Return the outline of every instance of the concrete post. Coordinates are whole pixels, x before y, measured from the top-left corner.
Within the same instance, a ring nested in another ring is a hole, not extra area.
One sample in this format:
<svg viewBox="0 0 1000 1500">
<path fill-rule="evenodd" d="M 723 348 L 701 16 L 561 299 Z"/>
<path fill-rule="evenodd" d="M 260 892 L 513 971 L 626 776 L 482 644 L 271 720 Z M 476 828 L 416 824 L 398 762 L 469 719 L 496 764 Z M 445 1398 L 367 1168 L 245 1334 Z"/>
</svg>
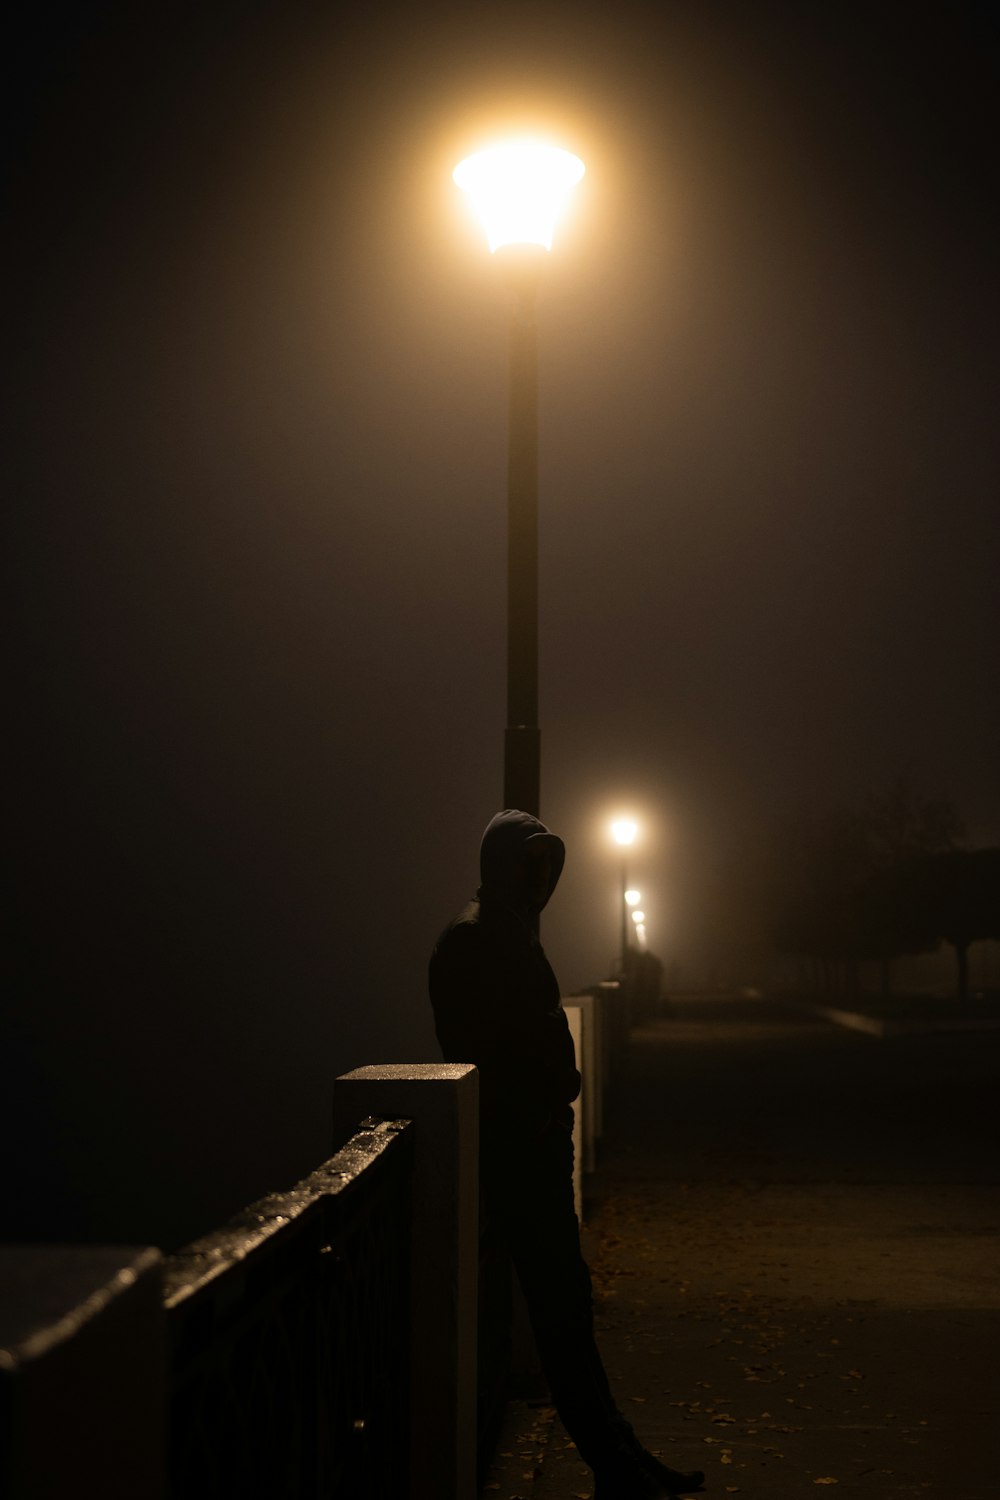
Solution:
<svg viewBox="0 0 1000 1500">
<path fill-rule="evenodd" d="M 160 1500 L 165 1492 L 165 1377 L 164 1322 L 159 1251 L 146 1247 L 11 1246 L 0 1247 L 0 1491 L 7 1500 L 35 1500 L 44 1496 L 101 1496 L 103 1500 Z"/>
<path fill-rule="evenodd" d="M 471 1063 L 364 1066 L 336 1079 L 334 1094 L 335 1147 L 344 1143 L 365 1116 L 412 1119 L 415 1125 L 414 1212 L 412 1247 L 411 1500 L 475 1500 L 477 1421 L 477 1295 L 479 1240 L 478 1169 L 478 1071 Z"/>
<path fill-rule="evenodd" d="M 581 1101 L 582 1109 L 581 1133 L 576 1137 L 578 1149 L 582 1156 L 582 1166 L 584 1174 L 592 1174 L 596 1169 L 596 1143 L 598 1135 L 598 1121 L 601 1109 L 600 1094 L 599 1049 L 597 1030 L 597 1002 L 592 994 L 585 993 L 563 1000 L 563 1006 L 572 1005 L 581 1011 L 582 1044 L 577 1050 L 577 1065 L 582 1077 Z"/>
<path fill-rule="evenodd" d="M 582 1185 L 583 1173 L 585 1104 L 586 1077 L 584 1073 L 583 1058 L 584 1041 L 582 1008 L 578 1002 L 579 996 L 563 1003 L 575 1051 L 577 1064 L 583 1078 L 581 1093 L 573 1105 L 574 1119 L 574 1199 L 577 1216 L 582 1222 Z"/>
</svg>

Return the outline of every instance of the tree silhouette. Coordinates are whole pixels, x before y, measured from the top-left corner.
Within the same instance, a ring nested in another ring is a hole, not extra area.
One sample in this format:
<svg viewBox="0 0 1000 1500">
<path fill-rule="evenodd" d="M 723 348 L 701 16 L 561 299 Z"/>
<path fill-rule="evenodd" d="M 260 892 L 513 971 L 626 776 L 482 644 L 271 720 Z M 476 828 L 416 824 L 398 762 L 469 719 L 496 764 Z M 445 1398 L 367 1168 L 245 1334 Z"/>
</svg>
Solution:
<svg viewBox="0 0 1000 1500">
<path fill-rule="evenodd" d="M 960 1000 L 968 999 L 968 949 L 974 941 L 1000 940 L 1000 848 L 973 849 L 953 849 L 933 854 L 920 861 L 916 876 L 922 887 L 921 896 L 926 921 L 936 932 L 939 938 L 955 948 L 957 967 L 957 993 Z"/>
<path fill-rule="evenodd" d="M 900 955 L 934 951 L 944 935 L 930 896 L 931 881 L 926 860 L 954 852 L 963 830 L 957 811 L 949 801 L 919 796 L 901 775 L 882 793 L 872 796 L 861 809 L 839 809 L 813 820 L 796 824 L 786 834 L 775 912 L 774 936 L 780 950 L 810 960 L 824 987 L 857 990 L 861 961 L 878 961 L 884 995 L 891 991 L 891 962 Z"/>
<path fill-rule="evenodd" d="M 931 912 L 922 898 L 917 865 L 931 856 L 954 850 L 964 831 L 961 820 L 949 800 L 918 797 L 904 776 L 899 775 L 885 792 L 869 799 L 864 815 L 870 867 L 864 885 L 864 922 L 869 956 L 878 957 L 883 996 L 891 992 L 891 964 L 895 957 L 935 950 L 941 939 Z"/>
</svg>

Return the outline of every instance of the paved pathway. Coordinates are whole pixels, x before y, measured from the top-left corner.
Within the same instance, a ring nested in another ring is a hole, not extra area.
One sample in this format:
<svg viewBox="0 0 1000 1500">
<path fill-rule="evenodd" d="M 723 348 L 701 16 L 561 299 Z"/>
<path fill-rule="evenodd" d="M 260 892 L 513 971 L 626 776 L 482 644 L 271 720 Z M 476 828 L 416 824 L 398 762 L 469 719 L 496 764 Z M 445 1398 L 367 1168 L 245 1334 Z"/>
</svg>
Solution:
<svg viewBox="0 0 1000 1500">
<path fill-rule="evenodd" d="M 709 999 L 685 1002 L 633 1035 L 629 1075 L 613 1112 L 585 1237 L 595 1279 L 600 1344 L 619 1400 L 645 1441 L 676 1467 L 703 1467 L 710 1495 L 804 1500 L 810 1496 L 995 1500 L 1000 1493 L 994 1434 L 1000 1415 L 995 1351 L 1000 1341 L 1000 1114 L 996 1106 L 1000 1035 L 870 1036 L 777 1002 Z M 513 1407 L 488 1499 L 565 1500 L 591 1495 L 590 1478 L 552 1412 Z"/>
</svg>

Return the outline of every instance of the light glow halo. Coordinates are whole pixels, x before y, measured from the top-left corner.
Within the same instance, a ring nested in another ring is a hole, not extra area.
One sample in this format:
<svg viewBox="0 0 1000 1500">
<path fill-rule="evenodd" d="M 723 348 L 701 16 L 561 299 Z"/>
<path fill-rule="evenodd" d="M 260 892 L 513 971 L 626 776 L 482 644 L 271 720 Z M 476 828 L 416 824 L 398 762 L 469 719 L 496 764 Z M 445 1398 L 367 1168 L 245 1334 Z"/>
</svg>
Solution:
<svg viewBox="0 0 1000 1500">
<path fill-rule="evenodd" d="M 638 825 L 632 818 L 622 817 L 614 820 L 611 824 L 611 833 L 615 842 L 622 847 L 629 847 L 634 841 L 638 832 Z"/>
<path fill-rule="evenodd" d="M 571 191 L 585 174 L 584 162 L 570 152 L 538 140 L 520 139 L 497 144 L 467 157 L 456 166 L 451 176 L 460 189 L 467 194 L 485 228 L 491 253 L 506 244 L 537 244 L 550 251 L 555 225 Z"/>
</svg>

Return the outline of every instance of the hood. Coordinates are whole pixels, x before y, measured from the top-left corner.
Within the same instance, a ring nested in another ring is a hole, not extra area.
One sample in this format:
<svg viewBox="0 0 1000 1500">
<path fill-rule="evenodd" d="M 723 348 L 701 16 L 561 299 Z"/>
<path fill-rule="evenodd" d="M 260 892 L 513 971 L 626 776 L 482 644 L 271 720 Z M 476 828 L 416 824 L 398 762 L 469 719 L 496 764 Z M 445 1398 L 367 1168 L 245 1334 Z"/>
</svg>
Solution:
<svg viewBox="0 0 1000 1500">
<path fill-rule="evenodd" d="M 541 910 L 551 897 L 561 875 L 565 859 L 565 847 L 562 840 L 535 817 L 522 811 L 508 809 L 497 814 L 485 829 L 480 848 L 481 883 L 478 894 L 480 898 L 524 909 L 528 904 L 524 887 L 521 855 L 526 845 L 545 844 L 551 855 L 551 877 L 548 889 L 540 904 L 534 903 L 534 910 Z"/>
</svg>

